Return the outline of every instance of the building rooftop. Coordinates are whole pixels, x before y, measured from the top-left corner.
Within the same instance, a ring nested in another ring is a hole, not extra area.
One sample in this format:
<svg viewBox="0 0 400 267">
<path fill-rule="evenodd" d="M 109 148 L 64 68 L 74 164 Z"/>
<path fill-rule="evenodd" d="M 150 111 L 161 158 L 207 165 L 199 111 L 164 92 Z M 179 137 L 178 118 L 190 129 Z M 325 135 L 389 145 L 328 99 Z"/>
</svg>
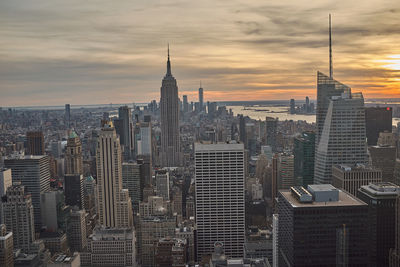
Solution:
<svg viewBox="0 0 400 267">
<path fill-rule="evenodd" d="M 93 241 L 98 241 L 102 240 L 104 241 L 123 240 L 132 239 L 133 237 L 132 229 L 126 228 L 116 228 L 98 227 L 97 229 L 96 227 L 93 233 L 90 237 Z"/>
<path fill-rule="evenodd" d="M 371 183 L 368 185 L 363 186 L 358 190 L 363 191 L 369 193 L 370 195 L 381 196 L 393 196 L 400 195 L 400 186 L 397 185 L 389 182 L 382 182 L 378 183 Z"/>
<path fill-rule="evenodd" d="M 238 150 L 242 150 L 244 149 L 244 145 L 239 143 L 240 144 L 231 144 L 223 143 L 211 144 L 207 144 L 195 143 L 195 151 L 225 151 Z"/>
<path fill-rule="evenodd" d="M 349 165 L 345 164 L 340 164 L 342 165 L 337 165 L 333 166 L 333 167 L 341 170 L 345 172 L 349 172 L 351 171 L 355 172 L 368 171 L 374 171 L 379 172 L 379 170 L 368 165 L 362 164 Z"/>
<path fill-rule="evenodd" d="M 291 207 L 325 207 L 346 206 L 358 206 L 367 205 L 365 203 L 349 194 L 337 189 L 336 188 L 332 186 L 334 188 L 338 191 L 339 195 L 338 197 L 338 201 L 318 202 L 315 201 L 311 202 L 301 202 L 289 191 L 285 190 L 281 190 L 280 192 L 285 199 L 293 206 Z"/>
</svg>

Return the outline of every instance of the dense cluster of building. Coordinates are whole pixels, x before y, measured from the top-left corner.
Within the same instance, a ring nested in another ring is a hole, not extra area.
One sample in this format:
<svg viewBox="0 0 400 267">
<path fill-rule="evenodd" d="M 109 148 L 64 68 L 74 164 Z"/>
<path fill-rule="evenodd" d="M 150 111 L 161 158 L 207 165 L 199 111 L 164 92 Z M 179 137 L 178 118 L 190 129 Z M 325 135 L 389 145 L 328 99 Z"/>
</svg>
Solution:
<svg viewBox="0 0 400 267">
<path fill-rule="evenodd" d="M 172 75 L 170 59 L 168 54 L 167 71 L 162 81 L 160 102 L 154 101 L 144 106 L 74 108 L 67 104 L 64 110 L 0 110 L 0 266 L 84 266 L 182 266 L 400 266 L 400 143 L 396 127 L 392 127 L 392 109 L 386 106 L 365 108 L 362 93 L 353 93 L 349 87 L 318 71 L 316 125 L 302 121 L 282 121 L 268 116 L 264 121 L 237 114 L 216 102 L 204 102 L 204 89 L 199 87 L 199 102 L 189 103 L 186 94 L 180 102 L 176 78 Z M 307 97 L 305 104 L 292 112 L 314 113 L 314 106 Z"/>
</svg>

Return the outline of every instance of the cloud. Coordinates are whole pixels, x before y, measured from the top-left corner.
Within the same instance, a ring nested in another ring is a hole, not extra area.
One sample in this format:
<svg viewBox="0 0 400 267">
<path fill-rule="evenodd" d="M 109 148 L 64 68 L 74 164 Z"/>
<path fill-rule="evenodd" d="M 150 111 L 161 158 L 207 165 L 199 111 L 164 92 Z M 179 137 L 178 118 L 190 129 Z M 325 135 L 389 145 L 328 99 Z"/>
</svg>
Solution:
<svg viewBox="0 0 400 267">
<path fill-rule="evenodd" d="M 283 92 L 302 99 L 306 94 L 315 97 L 315 74 L 317 70 L 327 71 L 328 56 L 327 19 L 329 13 L 333 14 L 334 73 L 336 78 L 362 92 L 368 97 L 399 97 L 399 72 L 387 68 L 380 61 L 391 55 L 400 54 L 400 27 L 398 19 L 400 12 L 400 3 L 395 0 L 343 1 L 323 0 L 311 3 L 305 0 L 287 1 L 247 1 L 243 0 L 223 1 L 204 0 L 195 2 L 166 0 L 130 1 L 27 0 L 23 2 L 10 0 L 2 0 L 0 4 L 0 106 L 55 104 L 71 103 L 78 104 L 121 102 L 142 102 L 159 98 L 161 80 L 165 72 L 166 44 L 170 42 L 173 72 L 177 80 L 180 91 L 195 96 L 199 81 L 202 80 L 207 96 L 218 100 L 248 97 L 263 99 L 282 98 Z"/>
</svg>

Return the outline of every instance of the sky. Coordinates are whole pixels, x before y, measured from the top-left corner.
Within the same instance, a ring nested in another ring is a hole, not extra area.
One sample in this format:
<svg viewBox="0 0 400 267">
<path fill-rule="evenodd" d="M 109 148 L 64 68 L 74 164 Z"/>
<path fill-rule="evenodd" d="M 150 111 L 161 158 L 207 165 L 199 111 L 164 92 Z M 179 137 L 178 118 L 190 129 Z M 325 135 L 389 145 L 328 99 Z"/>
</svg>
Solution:
<svg viewBox="0 0 400 267">
<path fill-rule="evenodd" d="M 328 38 L 328 14 L 332 13 L 333 61 L 333 72 L 334 78 L 351 87 L 353 92 L 362 91 L 365 98 L 400 98 L 400 0 L 320 0 L 316 1 L 218 0 L 185 1 L 167 0 L 117 0 L 67 0 L 1 0 L 0 8 L 0 106 L 32 106 L 39 105 L 137 103 L 159 100 L 161 81 L 166 71 L 167 44 L 170 44 L 172 72 L 177 81 L 180 95 L 187 94 L 190 101 L 197 101 L 197 90 L 201 80 L 204 91 L 205 101 L 302 99 L 306 96 L 316 99 L 316 74 L 318 70 L 329 75 Z"/>
</svg>

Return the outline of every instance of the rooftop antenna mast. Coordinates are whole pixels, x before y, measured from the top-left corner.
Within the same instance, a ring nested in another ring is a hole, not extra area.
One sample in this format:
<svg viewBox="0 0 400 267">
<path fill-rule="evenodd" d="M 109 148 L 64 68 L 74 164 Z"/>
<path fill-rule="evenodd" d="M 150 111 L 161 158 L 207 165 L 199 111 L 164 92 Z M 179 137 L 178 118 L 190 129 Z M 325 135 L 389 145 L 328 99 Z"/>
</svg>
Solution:
<svg viewBox="0 0 400 267">
<path fill-rule="evenodd" d="M 329 14 L 329 72 L 331 80 L 333 78 L 333 74 L 332 59 L 332 41 L 331 34 L 332 36 L 331 23 L 331 14 Z"/>
</svg>

